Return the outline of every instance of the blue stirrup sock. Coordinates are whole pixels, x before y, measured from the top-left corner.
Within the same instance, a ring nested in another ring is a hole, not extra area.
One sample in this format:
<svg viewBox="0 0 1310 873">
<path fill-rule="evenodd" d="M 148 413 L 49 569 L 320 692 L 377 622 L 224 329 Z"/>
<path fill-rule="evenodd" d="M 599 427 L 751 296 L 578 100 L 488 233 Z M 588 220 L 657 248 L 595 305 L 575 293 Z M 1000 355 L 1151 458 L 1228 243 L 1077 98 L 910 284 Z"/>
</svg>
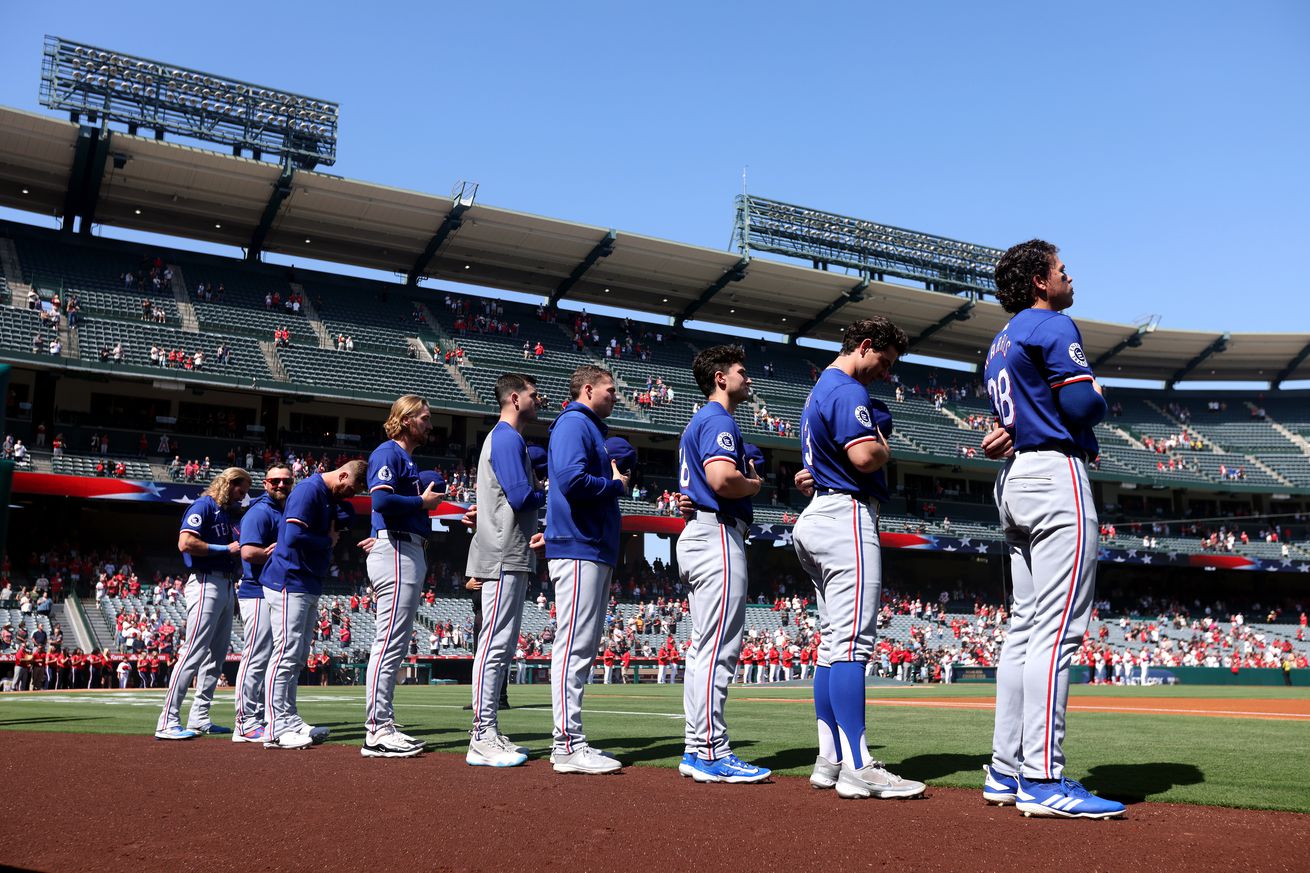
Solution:
<svg viewBox="0 0 1310 873">
<path fill-rule="evenodd" d="M 828 699 L 838 727 L 838 737 L 842 760 L 853 769 L 860 769 L 868 763 L 869 755 L 865 740 L 866 713 L 864 664 L 848 661 L 831 664 L 828 685 Z"/>
<path fill-rule="evenodd" d="M 842 761 L 842 752 L 837 740 L 838 725 L 830 697 L 830 667 L 817 666 L 813 682 L 820 757 L 834 764 Z"/>
</svg>

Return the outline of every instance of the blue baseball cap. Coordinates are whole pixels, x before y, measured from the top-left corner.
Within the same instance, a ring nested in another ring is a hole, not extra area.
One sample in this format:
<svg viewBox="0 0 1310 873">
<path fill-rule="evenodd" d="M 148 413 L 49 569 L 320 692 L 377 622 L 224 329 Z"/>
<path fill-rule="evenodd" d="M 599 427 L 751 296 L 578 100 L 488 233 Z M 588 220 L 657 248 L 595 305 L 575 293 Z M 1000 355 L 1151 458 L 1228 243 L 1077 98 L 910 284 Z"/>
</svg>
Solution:
<svg viewBox="0 0 1310 873">
<path fill-rule="evenodd" d="M 447 484 L 439 471 L 431 470 L 426 470 L 419 473 L 418 479 L 419 479 L 420 492 L 425 491 L 431 484 L 436 492 L 442 492 L 446 490 Z"/>
<path fill-rule="evenodd" d="M 761 449 L 754 444 L 746 443 L 743 447 L 743 455 L 746 462 L 754 461 L 757 468 L 762 470 L 764 466 L 764 457 Z"/>
<path fill-rule="evenodd" d="M 605 440 L 605 447 L 610 460 L 616 464 L 620 472 L 626 474 L 631 473 L 636 463 L 636 450 L 627 440 L 621 437 L 615 436 Z"/>
<path fill-rule="evenodd" d="M 527 450 L 531 465 L 536 475 L 540 479 L 544 479 L 547 477 L 548 465 L 548 457 L 546 448 L 538 445 L 528 445 Z"/>
<path fill-rule="evenodd" d="M 339 501 L 334 504 L 334 527 L 338 530 L 343 530 L 347 529 L 357 516 L 353 505 L 346 501 Z"/>
</svg>

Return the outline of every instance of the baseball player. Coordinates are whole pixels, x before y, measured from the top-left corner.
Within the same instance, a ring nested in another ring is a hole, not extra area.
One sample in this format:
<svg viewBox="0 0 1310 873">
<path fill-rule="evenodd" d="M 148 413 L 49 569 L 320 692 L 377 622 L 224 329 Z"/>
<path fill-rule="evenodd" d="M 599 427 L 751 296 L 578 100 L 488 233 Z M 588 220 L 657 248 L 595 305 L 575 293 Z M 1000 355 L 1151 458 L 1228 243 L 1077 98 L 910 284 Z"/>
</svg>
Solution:
<svg viewBox="0 0 1310 873">
<path fill-rule="evenodd" d="M 814 496 L 794 526 L 794 543 L 800 562 L 815 585 L 822 641 L 813 685 L 820 747 L 810 784 L 822 788 L 835 787 L 840 798 L 909 798 L 923 793 L 925 784 L 896 776 L 868 755 L 865 734 L 865 688 L 864 665 L 873 650 L 881 585 L 881 564 L 878 531 L 878 506 L 889 498 L 885 471 L 891 455 L 887 442 L 893 422 L 885 405 L 869 396 L 868 385 L 886 375 L 909 344 L 905 333 L 885 318 L 875 316 L 846 327 L 840 353 L 818 379 L 805 404 L 801 425 L 803 463 L 813 480 Z"/>
<path fill-rule="evenodd" d="M 388 439 L 372 452 L 367 467 L 367 486 L 372 499 L 371 532 L 372 543 L 366 562 L 369 580 L 377 595 L 375 636 L 366 673 L 366 732 L 361 754 L 366 757 L 411 757 L 422 752 L 423 743 L 399 731 L 394 724 L 393 695 L 399 671 L 411 633 L 427 569 L 425 548 L 430 531 L 429 512 L 440 504 L 441 494 L 433 484 L 420 491 L 418 470 L 410 454 L 425 443 L 432 424 L 428 401 L 417 395 L 403 395 L 394 402 L 383 427 Z"/>
<path fill-rule="evenodd" d="M 286 500 L 294 481 L 290 467 L 275 463 L 266 470 L 264 481 L 265 494 L 247 509 L 240 526 L 240 549 L 242 572 L 237 591 L 237 601 L 242 620 L 244 635 L 242 658 L 236 679 L 234 742 L 258 743 L 264 740 L 264 707 L 265 678 L 272 649 L 271 631 L 260 576 L 264 565 L 272 555 Z"/>
<path fill-rule="evenodd" d="M 548 482 L 545 550 L 557 608 L 557 633 L 552 649 L 551 690 L 554 740 L 551 759 L 556 773 L 604 774 L 619 771 L 622 763 L 587 744 L 582 730 L 581 707 L 584 688 L 596 659 L 611 578 L 618 561 L 621 528 L 620 497 L 627 492 L 629 479 L 609 457 L 604 444 L 607 429 L 603 421 L 612 413 L 617 397 L 612 374 L 602 368 L 586 364 L 575 371 L 570 380 L 571 400 L 552 425 L 548 449 Z"/>
<path fill-rule="evenodd" d="M 156 726 L 155 738 L 165 740 L 187 740 L 204 733 L 230 733 L 231 729 L 211 724 L 209 711 L 220 670 L 229 649 L 233 609 L 232 576 L 239 547 L 229 512 L 241 503 L 251 486 L 251 476 L 244 470 L 233 466 L 218 473 L 202 495 L 185 510 L 177 545 L 190 572 L 183 592 L 187 610 L 186 639 L 170 679 L 162 710 Z M 198 687 L 185 729 L 180 722 L 180 709 L 187 690 L 194 678 Z"/>
<path fill-rule="evenodd" d="M 999 803 L 1014 802 L 1025 815 L 1104 818 L 1123 814 L 1124 805 L 1094 796 L 1076 781 L 1065 778 L 1063 748 L 1069 663 L 1088 626 L 1093 601 L 1099 526 L 1085 464 L 1099 452 L 1093 427 L 1103 418 L 1107 408 L 1084 352 L 1078 327 L 1062 312 L 1073 304 L 1073 284 L 1054 244 L 1033 239 L 1010 248 L 996 265 L 997 298 L 1012 318 L 996 336 L 988 351 L 984 373 L 994 414 L 1013 439 L 1014 454 L 999 473 L 994 492 L 1008 549 L 1013 588 L 1010 624 L 998 666 L 993 761 L 985 770 L 984 799 Z"/>
<path fill-rule="evenodd" d="M 679 491 L 689 497 L 696 507 L 676 545 L 676 558 L 689 594 L 692 628 L 684 681 L 685 745 L 679 771 L 699 782 L 755 783 L 768 779 L 772 771 L 742 761 L 731 750 L 724 713 L 729 685 L 735 675 L 744 632 L 747 585 L 745 541 L 753 515 L 751 500 L 762 487 L 754 459 L 747 463 L 744 441 L 733 415 L 738 405 L 750 398 L 751 382 L 744 365 L 745 355 L 741 347 L 721 345 L 704 349 L 694 358 L 691 371 L 707 402 L 692 417 L 682 435 L 679 447 Z M 677 648 L 672 644 L 676 677 Z"/>
<path fill-rule="evenodd" d="M 265 686 L 265 749 L 302 749 L 327 738 L 327 728 L 309 728 L 296 711 L 295 689 L 310 645 L 310 628 L 339 533 L 337 505 L 360 491 L 366 475 L 366 463 L 357 460 L 331 471 L 312 475 L 302 481 L 287 498 L 274 549 L 260 575 L 271 633 L 271 654 Z"/>
<path fill-rule="evenodd" d="M 521 430 L 535 419 L 542 402 L 533 377 L 520 374 L 504 374 L 496 382 L 495 390 L 501 417 L 483 442 L 477 469 L 478 520 L 469 549 L 466 574 L 479 583 L 483 621 L 477 640 L 472 675 L 473 722 L 466 759 L 468 765 L 502 767 L 523 765 L 528 755 L 499 731 L 497 712 L 512 655 L 519 636 L 528 583 L 535 564 L 533 550 L 543 545 L 543 537 L 538 531 L 538 512 L 545 504 L 547 498 L 535 474 Z"/>
</svg>

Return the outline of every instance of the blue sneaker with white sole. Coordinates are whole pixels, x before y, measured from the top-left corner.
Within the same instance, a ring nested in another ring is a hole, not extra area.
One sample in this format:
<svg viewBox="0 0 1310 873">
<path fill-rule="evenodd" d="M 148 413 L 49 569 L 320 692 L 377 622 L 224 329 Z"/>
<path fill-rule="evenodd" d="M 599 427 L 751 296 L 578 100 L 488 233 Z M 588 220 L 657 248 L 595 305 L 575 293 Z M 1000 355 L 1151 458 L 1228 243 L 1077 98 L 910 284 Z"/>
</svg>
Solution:
<svg viewBox="0 0 1310 873">
<path fill-rule="evenodd" d="M 678 766 L 679 773 L 684 777 L 692 777 L 695 764 L 696 755 L 692 753 L 684 753 Z"/>
<path fill-rule="evenodd" d="M 724 757 L 711 761 L 694 756 L 692 767 L 692 777 L 696 782 L 753 783 L 762 782 L 771 776 L 771 770 L 746 763 L 732 753 Z"/>
<path fill-rule="evenodd" d="M 156 731 L 154 735 L 157 740 L 190 740 L 195 738 L 199 735 L 197 731 L 184 728 L 179 725 L 175 725 L 162 730 Z"/>
<path fill-rule="evenodd" d="M 1016 807 L 1026 816 L 1103 819 L 1124 815 L 1125 808 L 1124 804 L 1098 797 L 1076 781 L 1065 778 L 1051 782 L 1031 782 L 1019 776 L 1016 794 Z"/>
<path fill-rule="evenodd" d="M 1018 787 L 1018 781 L 1016 777 L 1006 775 L 998 771 L 993 766 L 989 765 L 983 768 L 984 776 L 983 797 L 986 802 L 1002 805 L 1015 803 Z"/>
<path fill-rule="evenodd" d="M 213 724 L 212 723 L 201 727 L 193 728 L 189 728 L 198 734 L 221 735 L 229 735 L 233 733 L 232 729 L 225 726 Z"/>
</svg>

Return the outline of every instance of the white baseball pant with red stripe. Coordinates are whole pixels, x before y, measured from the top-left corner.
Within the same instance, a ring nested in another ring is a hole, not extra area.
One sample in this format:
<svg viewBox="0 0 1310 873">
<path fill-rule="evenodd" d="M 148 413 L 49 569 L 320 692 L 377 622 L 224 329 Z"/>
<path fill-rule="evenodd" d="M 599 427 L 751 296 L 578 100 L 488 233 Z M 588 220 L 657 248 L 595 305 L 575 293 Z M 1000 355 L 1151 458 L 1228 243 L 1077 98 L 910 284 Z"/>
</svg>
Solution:
<svg viewBox="0 0 1310 873">
<path fill-rule="evenodd" d="M 242 619 L 244 643 L 241 662 L 235 683 L 236 689 L 235 703 L 236 717 L 234 729 L 239 732 L 248 732 L 265 724 L 264 696 L 265 692 L 265 680 L 272 651 L 272 636 L 267 605 L 263 597 L 248 597 L 237 600 Z"/>
<path fill-rule="evenodd" d="M 265 600 L 270 628 L 271 651 L 265 685 L 265 711 L 267 722 L 265 742 L 274 742 L 282 733 L 299 731 L 306 725 L 297 712 L 296 691 L 310 642 L 307 616 L 313 616 L 317 608 L 319 596 L 265 588 Z"/>
<path fill-rule="evenodd" d="M 171 675 L 163 708 L 157 723 L 157 731 L 180 726 L 180 710 L 187 691 L 193 680 L 197 680 L 197 693 L 189 715 L 189 725 L 205 728 L 209 723 L 209 707 L 220 670 L 228 652 L 232 615 L 233 586 L 225 574 L 191 574 L 184 588 L 184 596 L 187 612 L 186 637 Z"/>
<path fill-rule="evenodd" d="M 498 707 L 503 684 L 507 677 L 508 666 L 517 646 L 529 576 L 528 572 L 504 572 L 498 578 L 484 580 L 480 592 L 483 622 L 478 638 L 472 673 L 473 739 L 480 739 L 498 734 Z"/>
<path fill-rule="evenodd" d="M 677 542 L 676 552 L 679 569 L 688 588 L 692 627 L 692 648 L 688 650 L 684 678 L 685 752 L 710 761 L 732 754 L 725 719 L 725 707 L 729 685 L 734 677 L 741 650 L 744 629 L 747 580 L 745 546 L 742 532 L 738 527 L 696 518 L 688 522 Z"/>
<path fill-rule="evenodd" d="M 571 755 L 587 742 L 582 730 L 581 711 L 583 692 L 593 668 L 604 623 L 604 612 L 609 599 L 609 587 L 614 568 L 606 564 L 584 560 L 552 559 L 547 563 L 555 594 L 557 629 L 551 652 L 551 680 L 554 751 Z"/>
<path fill-rule="evenodd" d="M 876 633 L 876 619 L 881 589 L 881 559 L 878 532 L 878 507 L 876 501 L 862 502 L 848 494 L 815 494 L 794 527 L 794 542 L 801 565 L 815 585 L 821 642 L 818 652 L 818 666 L 829 666 L 835 662 L 852 661 L 863 663 L 872 654 Z"/>
<path fill-rule="evenodd" d="M 427 566 L 424 544 L 390 537 L 381 533 L 366 562 L 368 577 L 376 595 L 375 632 L 366 674 L 366 730 L 374 733 L 394 724 L 394 692 L 401 665 L 407 653 L 414 620 L 421 597 Z"/>
<path fill-rule="evenodd" d="M 1098 519 L 1084 462 L 1054 450 L 1018 453 L 998 474 L 995 496 L 1008 549 L 1014 591 L 1009 626 L 998 669 L 992 765 L 1001 773 L 1032 779 L 1058 779 L 1062 775 L 1069 665 L 1088 626 L 1094 594 L 1098 540 Z"/>
</svg>

